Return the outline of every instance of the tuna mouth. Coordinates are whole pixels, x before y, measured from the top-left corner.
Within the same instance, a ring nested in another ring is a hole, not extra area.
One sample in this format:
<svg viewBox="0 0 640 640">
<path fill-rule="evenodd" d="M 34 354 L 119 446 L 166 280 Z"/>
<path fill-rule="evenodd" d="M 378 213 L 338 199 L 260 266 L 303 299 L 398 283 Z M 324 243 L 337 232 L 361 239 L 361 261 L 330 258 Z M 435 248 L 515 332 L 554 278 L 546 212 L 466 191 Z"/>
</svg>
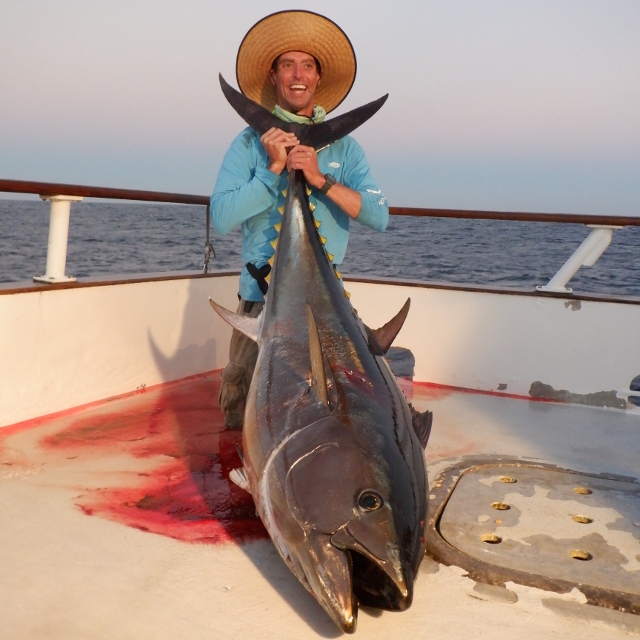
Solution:
<svg viewBox="0 0 640 640">
<path fill-rule="evenodd" d="M 391 611 L 404 611 L 410 607 L 412 600 L 412 589 L 401 590 L 394 580 L 374 561 L 365 555 L 353 549 L 345 550 L 351 557 L 352 575 L 352 587 L 354 595 L 359 605 L 374 608 Z"/>
<path fill-rule="evenodd" d="M 397 552 L 390 545 L 385 558 L 378 557 L 352 537 L 345 527 L 341 528 L 331 536 L 311 531 L 306 544 L 301 550 L 305 552 L 291 568 L 304 584 L 315 596 L 319 603 L 344 633 L 355 633 L 358 609 L 361 606 L 393 611 L 403 611 L 411 605 L 413 590 L 413 578 L 399 560 Z"/>
<path fill-rule="evenodd" d="M 400 559 L 398 550 L 388 544 L 383 546 L 379 544 L 376 554 L 354 537 L 347 526 L 343 526 L 331 536 L 331 544 L 344 553 L 349 559 L 352 592 L 356 601 L 363 606 L 393 611 L 404 611 L 410 607 L 413 594 L 413 579 Z"/>
</svg>

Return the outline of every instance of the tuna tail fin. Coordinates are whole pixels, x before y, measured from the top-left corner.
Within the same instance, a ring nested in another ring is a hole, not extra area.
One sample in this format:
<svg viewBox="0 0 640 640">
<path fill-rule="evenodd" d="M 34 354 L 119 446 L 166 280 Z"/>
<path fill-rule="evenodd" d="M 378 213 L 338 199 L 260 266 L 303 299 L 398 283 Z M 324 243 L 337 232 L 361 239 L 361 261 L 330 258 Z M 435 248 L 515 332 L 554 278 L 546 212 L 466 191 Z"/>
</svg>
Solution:
<svg viewBox="0 0 640 640">
<path fill-rule="evenodd" d="M 261 324 L 261 315 L 256 318 L 246 316 L 242 316 L 219 305 L 210 298 L 208 299 L 212 307 L 228 324 L 256 342 L 258 342 L 258 338 Z"/>
<path fill-rule="evenodd" d="M 397 336 L 405 321 L 410 307 L 410 298 L 408 298 L 404 305 L 394 318 L 381 327 L 375 330 L 365 327 L 368 335 L 368 339 L 369 349 L 373 355 L 382 356 L 386 353 Z"/>
<path fill-rule="evenodd" d="M 295 133 L 301 144 L 311 146 L 317 150 L 327 146 L 349 134 L 375 114 L 382 106 L 388 97 L 388 93 L 376 100 L 342 115 L 322 123 L 309 125 L 285 122 L 229 85 L 220 74 L 219 78 L 222 90 L 229 103 L 245 122 L 262 136 L 269 128 L 276 127 L 288 132 Z"/>
<path fill-rule="evenodd" d="M 431 431 L 433 419 L 433 415 L 431 411 L 418 412 L 410 403 L 409 406 L 411 412 L 413 428 L 424 450 L 426 447 Z"/>
<path fill-rule="evenodd" d="M 227 83 L 221 74 L 219 74 L 219 79 L 222 91 L 229 103 L 245 122 L 254 129 L 261 135 L 271 128 L 276 127 L 284 130 L 294 132 L 289 125 L 294 123 L 286 123 L 263 107 L 245 96 Z"/>
<path fill-rule="evenodd" d="M 388 94 L 385 95 L 376 100 L 336 117 L 316 125 L 309 125 L 307 129 L 304 142 L 301 139 L 301 144 L 305 144 L 319 150 L 335 142 L 348 135 L 369 119 L 381 108 L 388 98 Z"/>
</svg>

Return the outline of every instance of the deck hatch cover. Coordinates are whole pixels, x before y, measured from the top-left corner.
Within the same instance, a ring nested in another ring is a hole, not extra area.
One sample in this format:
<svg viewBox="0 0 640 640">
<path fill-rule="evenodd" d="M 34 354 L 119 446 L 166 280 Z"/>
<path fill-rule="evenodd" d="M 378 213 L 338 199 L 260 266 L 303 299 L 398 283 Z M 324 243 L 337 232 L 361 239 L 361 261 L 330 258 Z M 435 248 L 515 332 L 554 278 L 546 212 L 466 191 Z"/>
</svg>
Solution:
<svg viewBox="0 0 640 640">
<path fill-rule="evenodd" d="M 474 465 L 462 470 L 459 465 L 442 475 L 436 484 L 438 489 L 432 499 L 439 507 L 430 524 L 430 552 L 436 559 L 468 569 L 474 579 L 496 584 L 510 580 L 556 591 L 565 591 L 575 586 L 592 593 L 592 603 L 640 613 L 640 484 L 632 480 L 588 475 L 544 465 L 520 463 Z"/>
</svg>

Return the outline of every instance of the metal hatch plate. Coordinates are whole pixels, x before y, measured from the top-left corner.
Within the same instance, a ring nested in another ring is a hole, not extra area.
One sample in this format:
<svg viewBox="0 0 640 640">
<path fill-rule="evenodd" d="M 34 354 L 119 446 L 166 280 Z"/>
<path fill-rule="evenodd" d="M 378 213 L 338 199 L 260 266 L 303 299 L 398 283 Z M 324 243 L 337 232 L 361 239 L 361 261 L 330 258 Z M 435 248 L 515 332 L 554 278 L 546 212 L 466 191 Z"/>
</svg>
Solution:
<svg viewBox="0 0 640 640">
<path fill-rule="evenodd" d="M 541 464 L 503 461 L 496 464 L 475 464 L 465 468 L 459 465 L 445 472 L 436 483 L 431 502 L 436 508 L 429 526 L 428 552 L 438 560 L 467 569 L 474 580 L 503 585 L 507 580 L 564 593 L 577 586 L 592 603 L 640 614 L 640 484 L 632 479 L 588 475 Z"/>
</svg>

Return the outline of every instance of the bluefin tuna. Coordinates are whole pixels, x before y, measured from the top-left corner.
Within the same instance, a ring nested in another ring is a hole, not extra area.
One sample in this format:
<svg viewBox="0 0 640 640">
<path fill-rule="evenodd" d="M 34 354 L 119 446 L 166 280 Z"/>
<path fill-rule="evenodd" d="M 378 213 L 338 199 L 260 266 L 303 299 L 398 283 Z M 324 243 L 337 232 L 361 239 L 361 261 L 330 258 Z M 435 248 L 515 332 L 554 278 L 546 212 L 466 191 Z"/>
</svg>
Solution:
<svg viewBox="0 0 640 640">
<path fill-rule="evenodd" d="M 376 332 L 365 327 L 347 296 L 339 274 L 329 260 L 309 205 L 307 185 L 300 170 L 288 174 L 286 197 L 265 306 L 259 319 L 241 317 L 211 301 L 212 306 L 227 322 L 257 342 L 259 353 L 247 400 L 242 439 L 242 468 L 232 472 L 233 480 L 251 492 L 258 513 L 285 563 L 344 632 L 354 633 L 359 605 L 397 611 L 410 607 L 418 568 L 425 552 L 424 533 L 427 514 L 427 481 L 424 452 L 431 428 L 431 412 L 418 413 L 407 402 L 384 356 L 407 316 L 409 299 L 397 316 Z M 272 126 L 295 132 L 300 142 L 318 149 L 348 134 L 379 109 L 386 97 L 322 124 L 308 126 L 283 122 L 230 87 L 221 77 L 224 94 L 242 117 L 261 134 Z"/>
</svg>

